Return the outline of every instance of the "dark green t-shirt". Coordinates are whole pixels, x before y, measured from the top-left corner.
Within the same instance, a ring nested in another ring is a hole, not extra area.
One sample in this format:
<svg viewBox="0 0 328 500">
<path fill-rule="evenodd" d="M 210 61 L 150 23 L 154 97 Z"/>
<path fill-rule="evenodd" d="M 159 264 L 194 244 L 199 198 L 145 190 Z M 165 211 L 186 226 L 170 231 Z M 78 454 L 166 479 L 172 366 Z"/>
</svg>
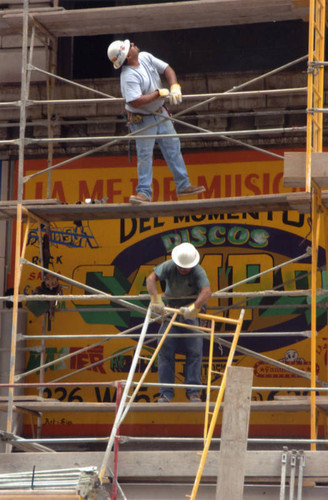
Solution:
<svg viewBox="0 0 328 500">
<path fill-rule="evenodd" d="M 206 286 L 210 286 L 205 270 L 199 265 L 192 268 L 189 273 L 184 275 L 180 274 L 173 260 L 169 260 L 162 263 L 154 268 L 154 272 L 160 281 L 165 281 L 165 295 L 172 297 L 186 297 L 178 300 L 169 298 L 168 305 L 172 307 L 177 308 L 191 303 L 190 296 L 198 296 L 202 288 Z"/>
</svg>

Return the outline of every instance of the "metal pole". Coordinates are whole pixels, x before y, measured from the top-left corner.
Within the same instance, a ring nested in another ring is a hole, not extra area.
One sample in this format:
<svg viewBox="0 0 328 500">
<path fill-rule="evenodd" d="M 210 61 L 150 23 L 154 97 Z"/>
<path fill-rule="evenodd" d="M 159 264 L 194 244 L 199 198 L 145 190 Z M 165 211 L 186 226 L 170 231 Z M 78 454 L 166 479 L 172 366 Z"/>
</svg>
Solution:
<svg viewBox="0 0 328 500">
<path fill-rule="evenodd" d="M 41 73 L 50 77 L 66 83 L 68 83 L 79 88 L 101 95 L 105 97 L 110 98 L 113 100 L 116 99 L 115 97 L 91 87 L 86 86 L 77 82 L 70 80 L 67 79 L 51 72 L 44 70 L 35 66 L 31 64 L 30 67 L 33 70 Z"/>
<path fill-rule="evenodd" d="M 218 298 L 243 297 L 247 298 L 268 297 L 293 296 L 294 297 L 310 296 L 312 292 L 308 289 L 301 289 L 285 291 L 281 290 L 265 290 L 241 292 L 223 292 L 227 288 L 215 292 L 214 291 L 210 298 Z M 99 295 L 90 293 L 90 295 L 67 294 L 55 296 L 57 301 L 68 301 L 77 299 L 81 301 L 104 300 L 110 300 L 113 296 L 109 294 Z M 47 301 L 53 299 L 53 295 L 42 294 L 24 295 L 20 294 L 17 299 L 21 302 L 40 301 Z M 149 300 L 149 294 L 143 294 L 139 295 L 114 295 L 115 300 L 125 299 L 141 301 L 139 300 Z M 256 275 L 261 276 L 282 266 L 288 265 L 291 261 L 289 261 L 268 270 Z M 13 301 L 13 295 L 9 296 L 0 296 L 0 300 Z M 328 289 L 318 289 L 318 295 L 328 295 Z M 75 282 L 77 286 L 82 286 L 81 282 Z M 248 281 L 249 279 L 242 282 L 238 282 L 238 285 Z M 35 264 L 29 262 L 30 266 Z M 42 265 L 40 268 L 45 270 Z M 169 298 L 168 296 L 164 296 L 164 298 Z"/>
<path fill-rule="evenodd" d="M 167 327 L 152 356 L 148 363 L 146 368 L 135 389 L 132 395 L 130 396 L 129 401 L 125 408 L 120 421 L 123 421 L 128 411 L 138 392 L 140 387 L 149 371 L 152 365 L 156 358 L 158 353 L 166 338 L 168 333 L 170 330 L 172 325 L 175 324 L 175 319 L 179 312 L 175 312 L 169 322 Z"/>
<path fill-rule="evenodd" d="M 293 259 L 291 259 L 278 265 L 264 271 L 253 276 L 240 281 L 222 289 L 218 292 L 215 292 L 212 296 L 216 296 L 220 293 L 225 292 L 249 281 L 253 280 L 266 274 L 270 272 L 273 272 L 289 264 L 294 263 L 309 257 L 311 254 L 311 249 L 308 248 L 306 252 L 303 254 Z"/>
<path fill-rule="evenodd" d="M 284 450 L 282 454 L 281 463 L 281 476 L 280 489 L 279 500 L 285 500 L 286 477 L 287 460 L 288 456 L 288 448 L 284 446 Z"/>
<path fill-rule="evenodd" d="M 263 129 L 238 130 L 225 132 L 220 131 L 214 132 L 183 133 L 165 134 L 161 134 L 160 138 L 164 139 L 173 138 L 187 139 L 194 138 L 214 138 L 224 136 L 249 135 L 254 135 L 255 132 L 258 135 L 263 134 L 286 133 L 292 133 L 306 131 L 305 125 L 300 127 L 286 127 Z M 101 141 L 115 141 L 110 143 L 111 145 L 118 141 L 117 136 L 106 136 L 74 137 L 67 138 L 65 137 L 52 138 L 28 138 L 28 144 L 50 144 L 51 142 L 74 143 L 85 142 L 85 140 L 98 142 Z M 135 133 L 133 132 L 119 137 L 119 141 L 129 141 L 132 137 L 136 139 L 156 139 L 160 137 L 156 134 L 140 134 L 141 129 Z M 45 169 L 39 172 L 39 175 L 44 172 L 50 169 Z M 58 168 L 58 164 L 53 166 L 54 168 Z"/>
<path fill-rule="evenodd" d="M 317 339 L 317 299 L 316 295 L 317 287 L 317 272 L 318 250 L 318 243 L 320 227 L 320 216 L 318 213 L 318 198 L 317 189 L 312 189 L 312 225 L 311 229 L 312 241 L 311 281 L 311 387 L 316 388 L 316 361 Z M 316 395 L 316 391 L 311 392 L 310 433 L 311 439 L 316 439 L 317 435 Z M 316 450 L 315 444 L 311 444 L 312 451 Z"/>
<path fill-rule="evenodd" d="M 103 482 L 106 472 L 107 465 L 109 461 L 110 455 L 116 434 L 121 421 L 121 416 L 124 410 L 125 404 L 128 397 L 128 393 L 130 389 L 131 384 L 137 365 L 141 349 L 143 345 L 145 333 L 146 333 L 151 315 L 151 309 L 149 306 L 147 312 L 145 319 L 138 343 L 135 352 L 131 365 L 129 373 L 123 393 L 119 408 L 116 415 L 113 425 L 111 434 L 108 443 L 100 470 L 99 477 L 101 483 Z"/>
<path fill-rule="evenodd" d="M 305 459 L 304 452 L 303 450 L 299 450 L 298 453 L 299 464 L 298 481 L 297 496 L 297 500 L 302 500 L 303 482 L 303 475 L 305 463 Z"/>
<path fill-rule="evenodd" d="M 113 483 L 111 499 L 113 500 L 117 500 L 117 492 L 118 470 L 118 463 L 119 441 L 119 429 L 118 427 L 114 443 L 114 453 L 113 476 Z M 122 390 L 122 384 L 123 383 L 119 382 L 116 387 L 116 412 L 118 411 L 121 400 Z"/>
<path fill-rule="evenodd" d="M 20 278 L 20 258 L 21 242 L 22 220 L 23 177 L 24 169 L 24 153 L 25 137 L 26 115 L 26 107 L 28 86 L 27 85 L 27 75 L 26 71 L 27 63 L 28 37 L 28 16 L 29 0 L 24 0 L 23 9 L 22 55 L 21 80 L 21 98 L 20 121 L 19 153 L 18 172 L 17 209 L 16 232 L 15 259 L 14 299 L 12 321 L 12 331 L 9 376 L 9 383 L 14 383 L 16 356 L 17 333 L 18 311 L 18 298 Z M 14 387 L 10 387 L 8 391 L 8 407 L 6 427 L 7 432 L 11 432 L 13 424 L 12 420 L 13 414 Z M 6 445 L 6 452 L 11 451 L 11 446 Z"/>
<path fill-rule="evenodd" d="M 291 454 L 290 467 L 290 471 L 289 500 L 294 500 L 295 479 L 296 474 L 297 456 L 297 452 L 296 450 L 292 450 Z"/>
<path fill-rule="evenodd" d="M 22 258 L 21 263 L 29 265 L 54 276 L 55 276 L 61 280 L 66 282 L 77 286 L 87 291 L 93 292 L 108 297 L 108 300 L 112 301 L 112 302 L 121 304 L 130 309 L 135 311 L 140 312 L 145 314 L 147 309 L 133 304 L 125 300 L 121 299 L 116 299 L 116 297 L 112 295 L 107 293 L 74 280 L 48 269 L 33 263 L 27 260 Z"/>
<path fill-rule="evenodd" d="M 205 411 L 204 428 L 204 441 L 206 438 L 208 430 L 209 416 L 210 399 L 211 381 L 212 370 L 213 358 L 214 336 L 215 323 L 213 319 L 211 322 L 210 342 L 209 351 L 208 374 L 207 382 L 206 397 Z"/>
<path fill-rule="evenodd" d="M 91 103 L 105 103 L 114 101 L 117 103 L 124 103 L 126 99 L 122 98 L 103 97 L 105 98 L 89 98 L 55 99 L 46 99 L 42 100 L 34 99 L 29 99 L 29 104 L 37 105 L 62 104 L 83 104 L 87 105 Z M 254 97 L 264 95 L 281 95 L 293 93 L 306 93 L 307 87 L 299 87 L 297 88 L 274 89 L 268 90 L 240 91 L 234 91 L 233 94 L 238 97 Z M 183 97 L 184 100 L 195 100 L 213 98 L 217 99 L 230 97 L 229 92 L 222 92 L 218 93 L 196 94 L 185 95 Z M 11 106 L 12 102 L 4 102 L 3 105 L 7 104 Z M 19 105 L 19 101 L 13 101 L 14 105 Z"/>
</svg>

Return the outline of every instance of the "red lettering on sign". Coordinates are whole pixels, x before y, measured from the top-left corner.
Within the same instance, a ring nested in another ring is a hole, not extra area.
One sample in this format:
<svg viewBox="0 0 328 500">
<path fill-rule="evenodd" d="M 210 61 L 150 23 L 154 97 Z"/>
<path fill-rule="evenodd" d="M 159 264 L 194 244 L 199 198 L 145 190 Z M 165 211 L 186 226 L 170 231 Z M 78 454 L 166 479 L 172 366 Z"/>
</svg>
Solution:
<svg viewBox="0 0 328 500">
<path fill-rule="evenodd" d="M 90 348 L 89 350 L 77 354 L 71 358 L 70 363 L 70 368 L 76 370 L 100 361 L 103 359 L 103 346 L 98 346 Z M 91 366 L 88 370 L 92 370 L 93 371 L 102 373 L 106 373 L 104 368 L 103 363 L 99 363 L 99 364 L 95 366 Z M 78 351 L 82 348 L 80 347 L 70 347 L 70 353 Z"/>
<path fill-rule="evenodd" d="M 123 180 L 119 179 L 108 179 L 107 182 L 107 194 L 108 198 L 107 202 L 110 203 L 114 203 L 114 198 L 117 194 L 120 197 L 122 193 L 121 189 L 117 190 L 115 189 L 115 185 L 117 184 L 121 184 Z M 120 201 L 120 200 L 121 199 L 117 200 Z"/>
<path fill-rule="evenodd" d="M 52 197 L 52 198 L 56 199 L 58 198 L 61 202 L 66 203 L 66 201 L 63 186 L 62 181 L 55 181 L 53 186 Z"/>
</svg>

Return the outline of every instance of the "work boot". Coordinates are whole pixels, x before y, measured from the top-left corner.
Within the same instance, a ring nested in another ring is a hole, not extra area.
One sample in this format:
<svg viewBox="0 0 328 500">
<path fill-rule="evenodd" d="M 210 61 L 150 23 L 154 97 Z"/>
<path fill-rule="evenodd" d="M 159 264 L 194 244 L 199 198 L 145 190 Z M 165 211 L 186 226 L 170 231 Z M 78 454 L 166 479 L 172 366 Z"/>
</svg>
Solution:
<svg viewBox="0 0 328 500">
<path fill-rule="evenodd" d="M 191 394 L 189 397 L 189 401 L 194 403 L 197 402 L 201 402 L 201 401 L 200 397 L 196 394 Z"/>
<path fill-rule="evenodd" d="M 157 401 L 159 403 L 166 403 L 171 401 L 163 394 L 162 396 L 161 394 Z"/>
<path fill-rule="evenodd" d="M 205 187 L 203 186 L 197 186 L 189 185 L 187 188 L 182 191 L 178 193 L 177 192 L 178 197 L 183 196 L 193 195 L 198 194 L 205 191 Z"/>
<path fill-rule="evenodd" d="M 147 198 L 147 196 L 142 193 L 138 193 L 135 195 L 131 195 L 129 199 L 130 203 L 133 204 L 142 204 L 151 202 L 151 200 Z"/>
</svg>

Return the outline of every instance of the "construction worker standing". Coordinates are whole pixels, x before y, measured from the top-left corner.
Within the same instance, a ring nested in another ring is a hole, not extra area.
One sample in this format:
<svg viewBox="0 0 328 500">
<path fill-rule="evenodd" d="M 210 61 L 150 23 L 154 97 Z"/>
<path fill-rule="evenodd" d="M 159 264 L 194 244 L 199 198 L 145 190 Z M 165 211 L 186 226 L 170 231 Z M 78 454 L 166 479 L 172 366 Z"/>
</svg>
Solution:
<svg viewBox="0 0 328 500">
<path fill-rule="evenodd" d="M 164 134 L 176 134 L 172 121 L 168 119 L 163 120 L 170 115 L 164 105 L 166 96 L 171 104 L 178 104 L 182 102 L 181 88 L 177 81 L 176 73 L 167 63 L 146 52 L 140 52 L 137 46 L 128 40 L 118 40 L 113 42 L 108 46 L 107 54 L 115 69 L 122 67 L 120 79 L 121 92 L 126 101 L 126 109 L 131 133 L 149 127 L 144 131 L 139 132 L 144 135 L 158 135 L 158 138 L 136 139 L 138 170 L 138 180 L 137 193 L 130 196 L 130 202 L 134 204 L 140 204 L 152 201 L 152 185 L 153 173 L 152 166 L 155 141 L 159 144 L 163 156 L 173 175 L 178 196 L 194 195 L 205 191 L 204 186 L 191 186 L 181 150 L 179 137 L 163 138 L 159 137 Z M 164 74 L 171 89 L 163 88 L 160 75 Z"/>
<path fill-rule="evenodd" d="M 179 309 L 182 314 L 177 316 L 177 322 L 182 322 L 192 325 L 199 325 L 199 320 L 196 315 L 211 296 L 210 284 L 205 271 L 199 264 L 200 256 L 196 248 L 191 243 L 182 243 L 174 248 L 171 255 L 173 259 L 156 266 L 146 281 L 148 291 L 151 296 L 151 307 L 156 313 L 164 310 L 164 304 L 157 288 L 157 281 L 165 281 L 165 294 L 168 298 L 168 306 Z M 193 334 L 191 329 L 173 325 L 169 333 L 185 333 L 186 337 L 167 337 L 162 345 L 158 355 L 159 384 L 175 384 L 175 354 L 178 346 L 182 344 L 185 350 L 186 356 L 184 375 L 185 375 L 185 384 L 194 385 L 201 385 L 201 370 L 203 347 L 203 338 Z M 160 396 L 157 402 L 169 402 L 174 396 L 174 387 L 164 386 L 160 390 Z M 191 402 L 201 402 L 198 388 L 186 388 L 186 395 Z M 169 321 L 164 321 L 159 330 L 162 334 L 166 329 Z M 190 304 L 190 296 L 197 296 L 194 301 Z"/>
</svg>

